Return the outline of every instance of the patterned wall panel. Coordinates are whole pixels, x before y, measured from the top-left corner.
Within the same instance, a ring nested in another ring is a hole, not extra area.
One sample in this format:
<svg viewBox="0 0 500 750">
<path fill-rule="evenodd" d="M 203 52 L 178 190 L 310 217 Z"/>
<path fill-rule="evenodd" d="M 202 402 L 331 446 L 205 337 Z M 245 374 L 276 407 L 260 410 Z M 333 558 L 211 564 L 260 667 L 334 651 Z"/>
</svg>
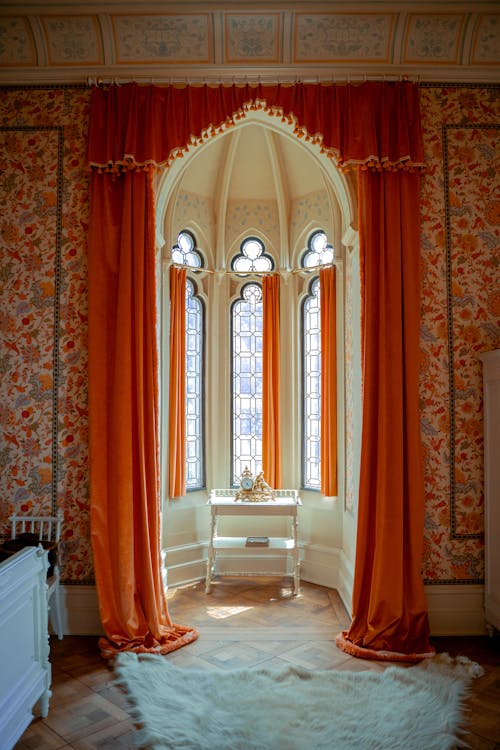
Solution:
<svg viewBox="0 0 500 750">
<path fill-rule="evenodd" d="M 37 62 L 34 42 L 28 20 L 27 18 L 19 17 L 0 17 L 0 66 L 34 66 Z"/>
<path fill-rule="evenodd" d="M 215 232 L 215 225 L 213 209 L 213 200 L 202 196 L 182 191 L 176 196 L 175 207 L 172 214 L 171 229 L 172 245 L 176 239 L 179 232 L 187 227 L 193 229 L 198 246 L 206 259 L 209 266 L 213 268 L 214 264 L 213 255 Z"/>
<path fill-rule="evenodd" d="M 89 526 L 87 407 L 87 277 L 86 250 L 88 219 L 88 178 L 84 166 L 89 89 L 3 90 L 0 97 L 0 131 L 1 157 L 0 200 L 4 210 L 0 218 L 0 299 L 2 343 L 0 359 L 0 463 L 0 533 L 8 533 L 8 516 L 12 513 L 51 513 L 60 509 L 64 512 L 62 570 L 65 583 L 84 583 L 93 581 Z"/>
<path fill-rule="evenodd" d="M 96 16 L 42 16 L 41 21 L 46 37 L 49 62 L 55 65 L 97 65 L 103 63 L 102 45 L 98 23 Z"/>
<path fill-rule="evenodd" d="M 482 381 L 477 353 L 500 346 L 500 319 L 498 281 L 500 261 L 499 225 L 499 172 L 493 160 L 499 156 L 496 141 L 500 119 L 499 88 L 428 86 L 420 90 L 427 166 L 422 183 L 422 259 L 423 281 L 421 342 L 421 421 L 425 465 L 426 517 L 424 575 L 428 583 L 480 583 L 483 579 Z"/>
<path fill-rule="evenodd" d="M 451 531 L 454 538 L 481 536 L 483 525 L 483 462 L 482 369 L 478 354 L 498 348 L 500 343 L 500 125 L 446 124 L 443 137 L 447 218 L 446 229 L 449 329 L 450 385 L 452 399 L 450 406 L 450 440 L 452 448 L 451 477 Z"/>
<path fill-rule="evenodd" d="M 0 400 L 2 433 L 0 496 L 6 498 L 10 509 L 19 508 L 22 512 L 50 513 L 55 505 L 55 487 L 54 476 L 57 472 L 57 447 L 52 439 L 58 418 L 54 364 L 58 358 L 56 347 L 57 308 L 60 243 L 58 228 L 61 213 L 62 131 L 59 127 L 19 126 L 0 128 L 1 177 L 0 182 L 2 204 L 10 207 L 0 218 L 1 257 L 0 309 L 2 313 L 2 345 L 1 352 L 2 391 Z"/>
<path fill-rule="evenodd" d="M 226 219 L 226 248 L 232 250 L 239 249 L 239 244 L 247 232 L 258 230 L 260 236 L 266 244 L 266 250 L 279 259 L 279 250 L 280 244 L 278 207 L 275 201 L 248 200 L 244 201 L 229 201 Z"/>
<path fill-rule="evenodd" d="M 383 63 L 390 59 L 390 51 L 391 33 L 395 16 L 390 14 L 305 14 L 298 13 L 295 20 L 294 62 L 370 61 Z"/>
<path fill-rule="evenodd" d="M 211 39 L 211 16 L 206 14 L 176 15 L 111 15 L 115 44 L 117 63 L 136 63 L 140 62 L 151 63 L 211 63 L 213 57 Z"/>
<path fill-rule="evenodd" d="M 281 36 L 280 17 L 279 13 L 265 13 L 255 14 L 245 13 L 231 14 L 225 15 L 225 62 L 237 64 L 243 62 L 278 63 L 280 59 L 280 40 Z"/>
</svg>

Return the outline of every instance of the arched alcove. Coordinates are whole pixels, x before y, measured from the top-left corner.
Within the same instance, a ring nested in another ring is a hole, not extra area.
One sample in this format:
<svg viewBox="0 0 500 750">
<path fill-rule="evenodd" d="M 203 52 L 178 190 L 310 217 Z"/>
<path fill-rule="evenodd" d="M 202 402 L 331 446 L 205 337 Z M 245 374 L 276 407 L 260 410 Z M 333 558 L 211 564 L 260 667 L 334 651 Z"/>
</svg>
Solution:
<svg viewBox="0 0 500 750">
<path fill-rule="evenodd" d="M 211 427 L 228 421 L 227 384 L 214 371 L 229 358 L 224 319 L 228 305 L 239 293 L 242 281 L 226 273 L 244 237 L 258 236 L 275 260 L 275 267 L 282 275 L 281 308 L 294 312 L 282 316 L 283 362 L 289 363 L 282 382 L 283 414 L 282 429 L 297 448 L 283 456 L 283 472 L 286 486 L 300 487 L 300 402 L 298 303 L 306 295 L 310 278 L 294 273 L 312 232 L 321 228 L 335 248 L 337 259 L 339 385 L 339 496 L 334 500 L 306 491 L 301 511 L 302 575 L 308 580 L 338 588 L 348 605 L 354 555 L 354 518 L 356 482 L 346 481 L 346 472 L 356 472 L 359 418 L 353 411 L 359 408 L 360 396 L 349 391 L 359 387 L 359 305 L 353 300 L 359 292 L 356 219 L 357 204 L 355 180 L 339 171 L 333 160 L 322 153 L 319 146 L 295 134 L 293 126 L 261 111 L 251 111 L 232 127 L 189 150 L 182 158 L 176 159 L 160 178 L 157 187 L 157 245 L 162 257 L 162 354 L 168 352 L 168 267 L 171 250 L 181 230 L 190 230 L 209 271 L 195 274 L 202 300 L 218 299 L 207 307 L 206 334 L 210 349 L 206 356 L 206 421 Z M 186 497 L 172 501 L 165 499 L 163 544 L 166 550 L 170 584 L 174 584 L 203 577 L 203 546 L 209 533 L 205 493 L 189 493 Z M 212 455 L 207 457 L 207 488 L 227 486 L 222 463 Z M 228 430 L 220 429 L 220 455 L 229 455 Z M 163 355 L 162 380 L 168 382 L 168 358 Z M 167 425 L 168 403 L 162 398 L 162 421 Z"/>
</svg>

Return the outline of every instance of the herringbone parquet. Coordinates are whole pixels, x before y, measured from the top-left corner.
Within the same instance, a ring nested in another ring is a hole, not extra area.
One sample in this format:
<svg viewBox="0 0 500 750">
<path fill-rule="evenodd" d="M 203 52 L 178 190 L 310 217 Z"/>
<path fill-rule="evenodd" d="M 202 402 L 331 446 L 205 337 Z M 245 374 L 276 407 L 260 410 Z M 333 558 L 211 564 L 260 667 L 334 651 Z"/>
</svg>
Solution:
<svg viewBox="0 0 500 750">
<path fill-rule="evenodd" d="M 348 626 L 349 618 L 336 591 L 303 582 L 300 596 L 294 598 L 286 579 L 227 579 L 215 583 L 211 595 L 205 595 L 203 583 L 185 586 L 170 591 L 168 595 L 170 616 L 174 622 L 197 627 L 201 636 L 197 641 L 167 656 L 176 666 L 227 669 L 243 666 L 293 664 L 309 668 L 382 671 L 387 664 L 354 659 L 335 647 L 335 634 Z M 67 636 L 61 641 L 51 639 L 51 660 L 53 667 L 53 694 L 48 718 L 34 720 L 17 745 L 15 750 L 55 750 L 65 748 L 80 750 L 131 750 L 134 746 L 134 726 L 129 716 L 126 698 L 114 684 L 112 668 L 99 656 L 96 637 Z M 500 657 L 498 639 L 485 638 L 434 638 L 433 643 L 439 651 L 466 655 L 485 666 L 486 674 L 474 682 L 469 702 L 470 747 L 474 750 L 500 750 Z"/>
</svg>

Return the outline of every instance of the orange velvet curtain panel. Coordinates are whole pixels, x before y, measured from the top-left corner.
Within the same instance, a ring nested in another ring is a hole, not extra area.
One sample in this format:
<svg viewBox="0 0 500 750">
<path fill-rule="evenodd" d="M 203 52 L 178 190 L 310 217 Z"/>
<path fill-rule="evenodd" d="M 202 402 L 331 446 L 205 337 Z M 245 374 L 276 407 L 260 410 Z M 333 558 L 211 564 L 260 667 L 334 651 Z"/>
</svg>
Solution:
<svg viewBox="0 0 500 750">
<path fill-rule="evenodd" d="M 108 642 L 115 648 L 147 648 L 152 643 L 168 650 L 196 638 L 195 631 L 170 624 L 159 580 L 158 420 L 154 299 L 154 204 L 149 170 L 166 164 L 257 109 L 293 124 L 297 136 L 314 142 L 343 169 L 358 167 L 360 182 L 360 227 L 363 265 L 364 353 L 362 463 L 352 626 L 339 637 L 339 646 L 362 656 L 402 654 L 409 658 L 429 651 L 427 616 L 420 573 L 423 531 L 423 499 L 418 414 L 419 218 L 418 174 L 407 170 L 417 170 L 424 164 L 417 86 L 408 82 L 368 82 L 358 85 L 315 84 L 160 87 L 133 84 L 92 89 L 87 163 L 93 169 L 89 249 L 89 373 L 92 536 L 100 607 Z"/>
<path fill-rule="evenodd" d="M 376 659 L 417 661 L 434 650 L 429 645 L 429 629 L 421 571 L 423 547 L 424 495 L 419 418 L 420 249 L 419 174 L 398 171 L 386 173 L 362 172 L 359 176 L 360 242 L 363 283 L 363 417 L 356 562 L 353 598 L 353 618 L 349 631 L 339 637 L 340 644 L 349 653 Z"/>
<path fill-rule="evenodd" d="M 358 85 L 308 84 L 189 86 L 141 86 L 135 83 L 93 89 L 87 155 L 89 165 L 112 172 L 130 168 L 167 164 L 196 144 L 231 126 L 249 110 L 260 109 L 297 125 L 297 135 L 320 143 L 325 151 L 334 155 L 341 166 L 362 165 L 375 168 L 423 164 L 423 149 L 419 108 L 418 87 L 410 83 L 366 82 Z"/>
<path fill-rule="evenodd" d="M 321 321 L 321 493 L 326 496 L 336 496 L 338 491 L 337 478 L 337 383 L 336 328 L 336 276 L 334 267 L 320 269 Z"/>
<path fill-rule="evenodd" d="M 275 274 L 264 277 L 262 281 L 263 299 L 263 397 L 262 420 L 262 468 L 267 482 L 274 488 L 282 488 L 282 474 L 280 420 L 281 415 L 280 400 L 280 277 Z"/>
<path fill-rule="evenodd" d="M 169 478 L 169 496 L 172 498 L 186 495 L 186 419 L 185 408 L 186 384 L 185 362 L 186 328 L 185 302 L 186 298 L 186 269 L 171 266 L 170 271 L 170 348 L 169 371 L 170 375 L 169 386 L 169 450 L 168 454 Z"/>
<path fill-rule="evenodd" d="M 89 411 L 91 535 L 101 620 L 106 636 L 100 639 L 101 654 L 108 658 L 121 650 L 168 652 L 197 638 L 196 630 L 172 624 L 168 613 L 161 575 L 158 425 L 158 365 L 156 341 L 156 300 L 154 198 L 151 173 L 138 171 L 128 173 L 116 181 L 111 174 L 91 174 L 91 219 L 89 230 Z"/>
</svg>

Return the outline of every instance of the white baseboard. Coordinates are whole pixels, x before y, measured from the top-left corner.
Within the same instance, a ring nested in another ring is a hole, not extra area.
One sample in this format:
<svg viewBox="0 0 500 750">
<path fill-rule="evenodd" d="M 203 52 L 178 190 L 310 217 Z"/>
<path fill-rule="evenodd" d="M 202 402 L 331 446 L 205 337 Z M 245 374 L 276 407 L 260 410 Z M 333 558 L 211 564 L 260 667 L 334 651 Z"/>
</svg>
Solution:
<svg viewBox="0 0 500 750">
<path fill-rule="evenodd" d="M 99 636 L 103 634 L 103 631 L 99 615 L 96 587 L 87 585 L 83 586 L 78 586 L 62 585 L 60 591 L 63 625 L 63 633 L 66 635 L 86 635 Z"/>
<path fill-rule="evenodd" d="M 484 585 L 425 585 L 425 592 L 427 601 L 431 635 L 440 636 L 484 635 L 486 631 L 484 608 Z"/>
<path fill-rule="evenodd" d="M 425 587 L 432 636 L 445 636 L 482 635 L 487 633 L 484 612 L 484 587 L 480 585 L 434 585 Z M 301 569 L 302 580 L 336 589 L 349 612 L 352 589 L 352 568 L 341 552 L 322 547 L 310 545 L 301 549 L 302 560 Z M 91 635 L 98 636 L 103 634 L 99 616 L 97 597 L 95 586 L 67 586 L 61 586 L 61 599 L 63 614 L 63 631 L 65 635 Z M 206 561 L 199 558 L 168 567 L 168 586 L 175 587 L 205 579 Z"/>
</svg>

